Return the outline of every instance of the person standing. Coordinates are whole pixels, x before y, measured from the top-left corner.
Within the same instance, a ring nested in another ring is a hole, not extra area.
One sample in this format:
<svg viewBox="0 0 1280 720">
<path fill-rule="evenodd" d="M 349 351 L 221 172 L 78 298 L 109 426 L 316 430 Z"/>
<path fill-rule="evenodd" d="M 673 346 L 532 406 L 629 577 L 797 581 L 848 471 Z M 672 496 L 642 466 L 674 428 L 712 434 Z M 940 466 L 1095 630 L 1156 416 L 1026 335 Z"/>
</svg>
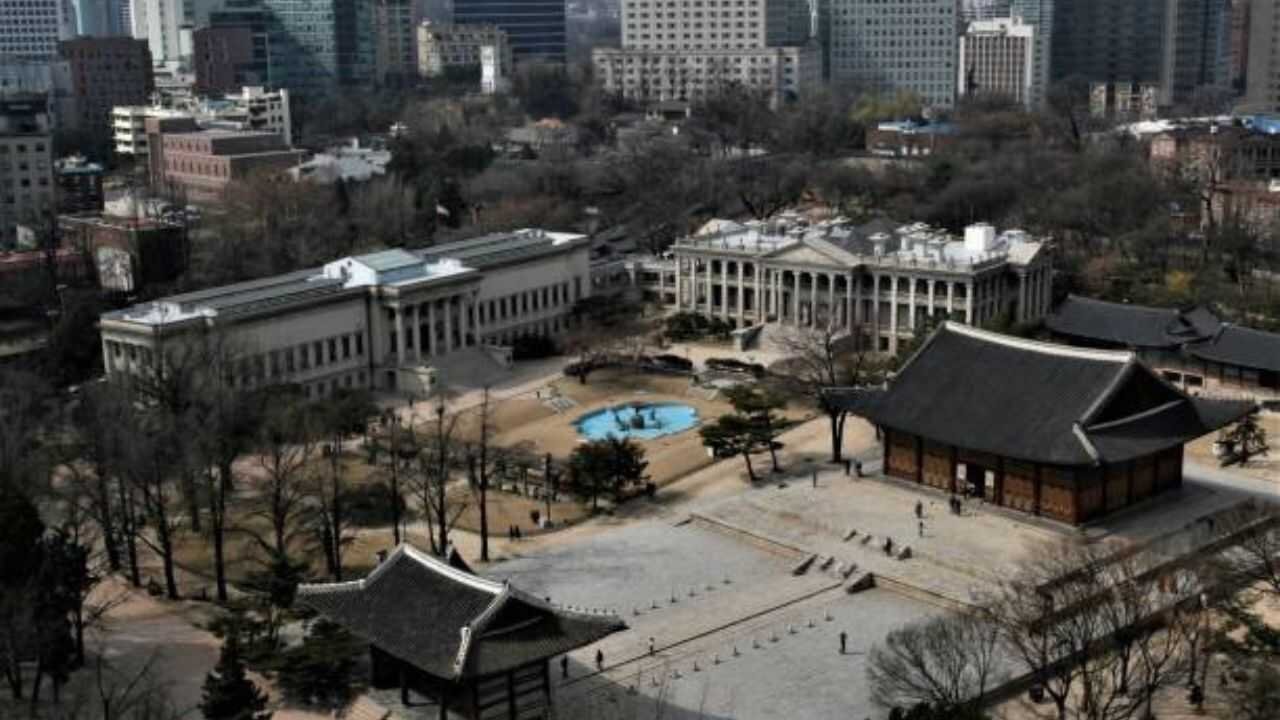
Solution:
<svg viewBox="0 0 1280 720">
<path fill-rule="evenodd" d="M 919 537 L 923 538 L 925 529 L 923 519 L 918 522 L 918 531 Z"/>
<path fill-rule="evenodd" d="M 569 660 L 567 655 L 562 656 L 560 663 L 562 671 L 562 677 L 566 679 L 569 677 L 568 670 L 569 664 Z"/>
<path fill-rule="evenodd" d="M 840 654 L 842 655 L 846 654 L 847 637 L 847 633 L 842 630 L 839 634 L 840 650 Z"/>
<path fill-rule="evenodd" d="M 603 670 L 604 656 L 602 650 L 598 649 L 595 657 L 597 669 L 601 671 Z"/>
<path fill-rule="evenodd" d="M 923 505 L 921 501 L 917 501 L 914 509 L 915 515 L 918 519 L 922 518 L 923 514 Z"/>
</svg>

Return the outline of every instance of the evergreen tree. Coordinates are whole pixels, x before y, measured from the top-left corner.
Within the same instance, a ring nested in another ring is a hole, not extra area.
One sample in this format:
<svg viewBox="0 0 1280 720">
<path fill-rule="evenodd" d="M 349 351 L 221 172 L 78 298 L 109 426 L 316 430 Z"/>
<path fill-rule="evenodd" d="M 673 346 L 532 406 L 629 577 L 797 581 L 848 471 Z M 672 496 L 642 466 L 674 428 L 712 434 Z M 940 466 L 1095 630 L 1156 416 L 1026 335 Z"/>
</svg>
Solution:
<svg viewBox="0 0 1280 720">
<path fill-rule="evenodd" d="M 269 720 L 272 712 L 266 711 L 267 697 L 246 675 L 245 667 L 239 655 L 237 639 L 230 634 L 224 641 L 218 664 L 206 677 L 200 708 L 206 720 Z"/>
</svg>

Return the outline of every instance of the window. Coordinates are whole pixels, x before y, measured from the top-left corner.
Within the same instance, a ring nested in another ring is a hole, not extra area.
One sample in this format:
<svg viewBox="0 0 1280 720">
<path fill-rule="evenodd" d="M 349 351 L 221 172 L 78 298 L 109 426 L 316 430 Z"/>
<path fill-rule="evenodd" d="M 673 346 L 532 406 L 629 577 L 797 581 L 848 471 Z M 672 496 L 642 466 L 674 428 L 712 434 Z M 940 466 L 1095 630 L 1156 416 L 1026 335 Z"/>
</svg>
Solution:
<svg viewBox="0 0 1280 720">
<path fill-rule="evenodd" d="M 313 343 L 313 353 L 315 365 L 317 368 L 323 366 L 324 362 L 323 357 L 323 344 L 320 340 Z"/>
<path fill-rule="evenodd" d="M 342 351 L 344 359 L 349 359 L 351 356 L 351 341 L 350 336 L 342 336 Z"/>
<path fill-rule="evenodd" d="M 284 349 L 285 369 L 286 373 L 292 374 L 296 371 L 295 360 L 295 349 L 291 347 L 285 350 Z"/>
<path fill-rule="evenodd" d="M 306 344 L 298 345 L 298 351 L 300 366 L 301 370 L 308 370 L 310 366 L 308 351 L 307 353 L 308 348 Z"/>
<path fill-rule="evenodd" d="M 355 351 L 357 356 L 363 356 L 364 351 L 363 346 L 363 335 L 359 334 L 354 334 L 355 342 Z"/>
<path fill-rule="evenodd" d="M 272 377 L 276 377 L 280 375 L 280 355 L 279 351 L 272 350 L 269 354 L 270 372 Z"/>
<path fill-rule="evenodd" d="M 337 343 L 335 338 L 328 339 L 329 361 L 332 363 L 338 361 L 337 347 Z"/>
<path fill-rule="evenodd" d="M 519 310 L 523 313 L 529 313 L 529 295 L 526 291 L 520 294 L 521 310 Z"/>
</svg>

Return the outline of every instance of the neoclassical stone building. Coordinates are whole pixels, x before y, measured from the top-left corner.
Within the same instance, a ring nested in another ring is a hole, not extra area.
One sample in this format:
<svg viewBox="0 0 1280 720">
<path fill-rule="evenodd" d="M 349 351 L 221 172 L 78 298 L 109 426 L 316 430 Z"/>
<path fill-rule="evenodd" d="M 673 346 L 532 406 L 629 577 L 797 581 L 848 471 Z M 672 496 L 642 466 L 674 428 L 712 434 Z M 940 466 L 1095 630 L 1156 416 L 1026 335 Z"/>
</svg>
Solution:
<svg viewBox="0 0 1280 720">
<path fill-rule="evenodd" d="M 465 351 L 502 358 L 503 347 L 522 335 L 553 335 L 569 329 L 573 304 L 591 293 L 587 237 L 527 228 L 411 251 L 397 249 L 337 259 L 321 267 L 169 297 L 104 314 L 100 320 L 107 377 L 135 375 L 149 371 L 161 353 L 180 352 L 191 337 L 215 335 L 235 358 L 225 380 L 236 388 L 288 383 L 300 386 L 307 397 L 322 397 L 339 388 L 359 387 L 420 393 L 450 379 L 435 373 L 442 366 L 481 362 L 484 358 L 454 355 Z"/>
<path fill-rule="evenodd" d="M 809 327 L 836 326 L 856 335 L 862 347 L 892 354 L 929 316 L 942 315 L 976 326 L 1005 316 L 1017 323 L 1039 321 L 1051 305 L 1052 256 L 1047 243 L 1017 229 L 998 233 L 990 224 L 970 225 L 961 239 L 922 223 L 903 226 L 881 220 L 859 226 L 841 219 L 809 224 L 790 214 L 768 222 L 711 221 L 695 235 L 676 242 L 667 257 L 634 262 L 630 268 L 648 298 L 674 310 L 722 318 L 742 328 L 768 322 Z"/>
</svg>

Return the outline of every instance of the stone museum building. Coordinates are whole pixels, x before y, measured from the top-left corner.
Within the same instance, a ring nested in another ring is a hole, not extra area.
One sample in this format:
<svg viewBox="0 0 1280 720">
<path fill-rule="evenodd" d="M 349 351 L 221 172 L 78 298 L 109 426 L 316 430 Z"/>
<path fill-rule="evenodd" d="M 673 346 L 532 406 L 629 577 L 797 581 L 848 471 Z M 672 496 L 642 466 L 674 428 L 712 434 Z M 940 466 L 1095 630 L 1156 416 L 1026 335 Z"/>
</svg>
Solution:
<svg viewBox="0 0 1280 720">
<path fill-rule="evenodd" d="M 370 644 L 373 687 L 400 688 L 402 703 L 422 705 L 412 694 L 423 696 L 438 704 L 438 717 L 483 718 L 487 720 L 529 720 L 552 717 L 549 659 L 595 642 L 627 627 L 617 616 L 569 611 L 504 583 L 494 582 L 471 573 L 455 554 L 449 563 L 403 544 L 365 578 L 359 581 L 298 586 L 297 600 Z"/>
<path fill-rule="evenodd" d="M 932 335 L 881 393 L 857 398 L 850 409 L 883 429 L 884 473 L 945 492 L 976 495 L 993 504 L 1074 524 L 1089 522 L 1182 485 L 1183 444 L 1239 420 L 1254 409 L 1253 403 L 1188 397 L 1142 363 L 1134 352 L 1084 349 L 1022 339 L 947 322 Z"/>
<path fill-rule="evenodd" d="M 283 383 L 298 384 L 308 398 L 321 397 L 337 389 L 356 387 L 424 393 L 436 386 L 436 365 L 461 352 L 474 353 L 460 362 L 509 362 L 499 347 L 522 335 L 552 335 L 568 329 L 574 303 L 591 292 L 587 237 L 526 228 L 412 251 L 397 249 L 338 259 L 318 268 L 168 297 L 104 314 L 100 322 L 107 377 L 142 372 L 154 363 L 156 354 L 214 332 L 237 358 L 227 380 L 235 386 L 254 387 Z"/>
<path fill-rule="evenodd" d="M 902 226 L 881 219 L 861 226 L 839 219 L 810 224 L 788 214 L 767 222 L 712 221 L 698 234 L 677 241 L 666 258 L 646 260 L 632 266 L 638 282 L 652 298 L 677 311 L 717 317 L 741 327 L 770 322 L 807 327 L 837 326 L 861 338 L 861 347 L 893 354 L 929 317 L 942 315 L 975 326 L 1004 317 L 1017 324 L 1038 322 L 1050 308 L 1053 265 L 1050 244 L 1021 230 L 998 232 L 991 224 L 971 224 L 961 238 L 922 223 Z"/>
</svg>

